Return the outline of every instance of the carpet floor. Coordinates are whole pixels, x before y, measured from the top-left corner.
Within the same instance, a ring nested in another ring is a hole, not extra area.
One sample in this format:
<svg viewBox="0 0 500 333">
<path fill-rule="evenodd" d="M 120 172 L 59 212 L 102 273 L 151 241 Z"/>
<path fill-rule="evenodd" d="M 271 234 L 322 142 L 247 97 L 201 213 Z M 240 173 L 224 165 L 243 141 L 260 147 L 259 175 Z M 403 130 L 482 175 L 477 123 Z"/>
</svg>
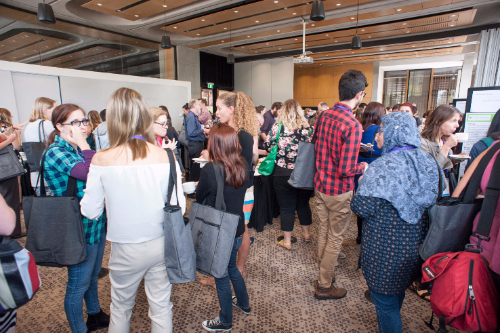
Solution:
<svg viewBox="0 0 500 333">
<path fill-rule="evenodd" d="M 272 225 L 266 225 L 264 232 L 258 233 L 250 228 L 250 235 L 256 238 L 246 264 L 247 274 L 246 283 L 253 313 L 246 315 L 239 311 L 234 311 L 233 320 L 233 331 L 249 333 L 293 333 L 374 332 L 378 332 L 375 308 L 365 299 L 364 294 L 367 287 L 361 271 L 357 267 L 360 245 L 356 244 L 357 229 L 355 216 L 353 215 L 341 249 L 347 255 L 346 259 L 339 259 L 339 265 L 336 269 L 336 285 L 346 288 L 348 292 L 344 299 L 333 301 L 318 301 L 313 297 L 318 271 L 316 260 L 316 227 L 318 218 L 312 197 L 313 223 L 311 229 L 312 243 L 305 243 L 302 238 L 300 226 L 296 220 L 294 235 L 299 239 L 290 252 L 277 246 L 276 237 L 280 235 L 280 218 L 274 220 Z M 42 280 L 42 286 L 32 301 L 18 310 L 17 333 L 70 332 L 64 310 L 64 298 L 67 279 L 66 268 L 53 268 L 37 266 Z M 218 315 L 219 308 L 217 294 L 211 289 L 196 282 L 173 286 L 172 296 L 174 332 L 205 332 L 200 325 L 203 320 L 212 319 Z M 430 303 L 408 290 L 401 312 L 404 332 L 432 332 L 424 323 L 424 320 L 429 320 L 431 313 Z M 137 293 L 136 301 L 131 320 L 131 332 L 137 333 L 152 331 L 148 315 L 148 303 L 142 282 Z M 109 275 L 99 280 L 99 296 L 102 308 L 108 314 L 111 300 Z M 110 242 L 107 243 L 102 266 L 107 267 L 110 255 Z M 24 245 L 25 237 L 19 241 Z M 198 273 L 198 279 L 205 277 Z M 449 332 L 459 332 L 451 328 Z M 107 332 L 106 328 L 98 332 Z M 188 207 L 192 200 L 188 199 Z"/>
</svg>

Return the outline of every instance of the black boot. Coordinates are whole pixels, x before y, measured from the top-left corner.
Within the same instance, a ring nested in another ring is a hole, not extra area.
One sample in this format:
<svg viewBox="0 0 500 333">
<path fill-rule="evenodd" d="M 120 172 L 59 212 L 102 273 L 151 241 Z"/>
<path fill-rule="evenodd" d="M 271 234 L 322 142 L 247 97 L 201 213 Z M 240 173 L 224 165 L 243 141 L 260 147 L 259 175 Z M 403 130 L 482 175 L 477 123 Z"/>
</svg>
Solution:
<svg viewBox="0 0 500 333">
<path fill-rule="evenodd" d="M 110 316 L 105 313 L 101 310 L 96 314 L 90 315 L 89 313 L 86 324 L 87 326 L 88 331 L 86 332 L 90 332 L 95 331 L 101 328 L 105 328 L 109 327 L 110 320 Z"/>
</svg>

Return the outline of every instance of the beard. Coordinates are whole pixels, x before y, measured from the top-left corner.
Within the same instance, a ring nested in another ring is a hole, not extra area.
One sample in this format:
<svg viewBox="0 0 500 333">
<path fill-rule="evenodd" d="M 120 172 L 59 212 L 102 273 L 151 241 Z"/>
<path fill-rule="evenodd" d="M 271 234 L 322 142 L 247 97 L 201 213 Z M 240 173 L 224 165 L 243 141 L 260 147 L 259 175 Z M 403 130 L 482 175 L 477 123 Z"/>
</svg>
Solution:
<svg viewBox="0 0 500 333">
<path fill-rule="evenodd" d="M 278 110 L 272 111 L 271 109 L 271 112 L 274 118 L 276 118 L 278 115 Z"/>
</svg>

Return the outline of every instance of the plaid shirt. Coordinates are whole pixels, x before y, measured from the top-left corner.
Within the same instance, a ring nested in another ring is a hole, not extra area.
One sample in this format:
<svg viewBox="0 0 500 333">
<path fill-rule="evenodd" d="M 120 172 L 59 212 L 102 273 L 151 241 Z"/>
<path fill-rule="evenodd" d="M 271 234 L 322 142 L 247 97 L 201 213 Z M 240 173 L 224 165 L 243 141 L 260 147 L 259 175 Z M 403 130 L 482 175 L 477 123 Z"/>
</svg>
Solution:
<svg viewBox="0 0 500 333">
<path fill-rule="evenodd" d="M 44 166 L 44 178 L 54 196 L 65 196 L 66 194 L 68 179 L 71 171 L 77 163 L 82 163 L 83 159 L 83 154 L 77 151 L 66 141 L 57 135 L 53 144 L 46 149 L 46 154 Z M 106 221 L 105 211 L 97 220 L 90 220 L 83 216 L 82 217 L 84 227 L 86 242 L 88 244 L 96 244 L 100 242 L 102 229 L 105 227 Z M 77 179 L 77 195 L 79 202 L 83 198 L 86 181 Z"/>
<path fill-rule="evenodd" d="M 260 129 L 261 131 L 261 133 L 265 133 L 266 135 L 267 136 L 275 122 L 275 119 L 273 115 L 272 114 L 271 109 L 264 114 L 264 122 Z"/>
<path fill-rule="evenodd" d="M 327 195 L 339 195 L 354 190 L 354 175 L 363 173 L 363 164 L 357 164 L 357 160 L 362 136 L 362 128 L 360 123 L 355 119 L 349 106 L 341 103 L 336 103 L 331 110 L 324 111 L 316 123 L 317 138 L 315 143 L 316 159 L 315 189 Z"/>
</svg>

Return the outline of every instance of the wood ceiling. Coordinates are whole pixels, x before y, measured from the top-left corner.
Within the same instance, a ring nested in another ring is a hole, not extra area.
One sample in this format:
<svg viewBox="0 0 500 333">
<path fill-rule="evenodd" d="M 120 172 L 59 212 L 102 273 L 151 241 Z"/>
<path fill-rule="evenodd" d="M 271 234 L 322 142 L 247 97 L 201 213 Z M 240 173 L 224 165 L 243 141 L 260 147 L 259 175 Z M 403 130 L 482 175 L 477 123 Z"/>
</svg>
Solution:
<svg viewBox="0 0 500 333">
<path fill-rule="evenodd" d="M 43 61 L 43 65 L 64 68 L 70 68 L 83 66 L 88 64 L 110 60 L 114 58 L 131 54 L 133 52 L 131 48 L 124 48 L 120 49 L 118 45 L 100 45 L 98 46 L 93 46 L 89 48 L 83 49 L 50 59 Z"/>
<path fill-rule="evenodd" d="M 40 35 L 30 32 L 21 32 L 13 36 L 7 38 L 0 41 L 0 60 L 9 61 L 20 61 L 38 54 L 54 50 L 73 43 L 73 41 Z"/>
<path fill-rule="evenodd" d="M 129 20 L 134 21 L 140 20 L 155 15 L 172 10 L 173 9 L 196 1 L 198 0 L 149 0 L 145 1 L 131 0 L 93 0 L 81 5 L 83 7 Z"/>
</svg>

